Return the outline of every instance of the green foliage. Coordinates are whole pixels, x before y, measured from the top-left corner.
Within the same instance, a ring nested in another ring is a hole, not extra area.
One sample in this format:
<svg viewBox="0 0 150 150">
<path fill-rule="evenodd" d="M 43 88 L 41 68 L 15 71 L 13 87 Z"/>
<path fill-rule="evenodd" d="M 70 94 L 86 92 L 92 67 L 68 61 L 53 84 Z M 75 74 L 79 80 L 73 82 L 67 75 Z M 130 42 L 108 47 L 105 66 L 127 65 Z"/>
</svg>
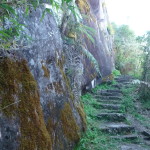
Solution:
<svg viewBox="0 0 150 150">
<path fill-rule="evenodd" d="M 144 50 L 145 54 L 143 66 L 144 70 L 143 69 L 142 79 L 146 84 L 143 84 L 142 84 L 140 92 L 141 94 L 141 101 L 144 105 L 144 106 L 148 108 L 149 107 L 150 107 L 149 103 L 150 91 L 150 87 L 146 85 L 147 84 L 150 84 L 150 32 L 149 30 L 146 34 L 141 37 L 138 37 L 138 41 L 139 39 Z"/>
<path fill-rule="evenodd" d="M 20 30 L 21 32 L 23 24 L 19 24 L 18 19 L 17 13 L 16 12 L 16 8 L 17 8 L 21 7 L 24 11 L 24 15 L 26 16 L 29 15 L 31 8 L 37 9 L 36 8 L 40 5 L 46 3 L 40 0 L 16 0 L 18 1 L 14 0 L 9 1 L 5 0 L 1 0 L 0 5 L 0 48 L 7 49 L 13 44 L 14 39 L 20 35 Z M 54 8 L 58 9 L 62 9 L 63 5 L 66 5 L 67 7 L 66 9 L 73 11 L 73 13 L 75 13 L 72 4 L 71 5 L 72 0 L 61 0 L 61 3 L 56 2 L 58 1 L 52 0 L 48 0 L 45 2 L 51 5 Z M 45 9 L 42 14 L 41 21 L 42 21 L 46 13 L 51 13 L 50 9 L 46 8 Z M 8 27 L 4 26 L 6 25 L 6 21 L 9 22 L 9 26 Z"/>
<path fill-rule="evenodd" d="M 23 8 L 25 17 L 26 16 L 30 14 L 31 7 L 35 9 L 40 5 L 44 3 L 50 4 L 52 7 L 60 13 L 58 10 L 62 10 L 64 14 L 67 11 L 71 11 L 71 12 L 74 17 L 75 21 L 72 20 L 71 21 L 72 23 L 76 22 L 75 23 L 73 26 L 74 32 L 75 32 L 81 36 L 81 34 L 84 34 L 88 39 L 94 43 L 94 40 L 93 35 L 95 34 L 95 30 L 92 28 L 82 24 L 81 22 L 82 18 L 82 17 L 79 13 L 78 9 L 74 4 L 73 0 L 60 0 L 60 2 L 59 2 L 56 0 L 47 0 L 44 2 L 41 0 L 31 0 L 29 1 L 25 0 L 21 0 L 15 1 L 17 0 L 12 0 L 8 2 L 7 0 L 2 0 L 0 3 L 0 47 L 6 49 L 4 48 L 9 48 L 10 45 L 12 45 L 12 42 L 15 38 L 16 37 L 20 35 L 20 31 L 22 30 L 22 25 L 18 23 L 18 19 L 17 14 L 15 10 L 20 7 Z M 48 13 L 52 14 L 51 10 L 49 8 L 45 8 L 45 9 L 43 12 L 40 20 L 42 21 L 46 13 Z M 6 20 L 10 20 L 8 21 L 11 22 L 11 26 L 8 27 L 10 28 L 6 28 L 5 25 Z M 78 20 L 78 24 L 76 21 L 76 20 Z M 69 15 L 71 16 L 70 18 L 73 16 Z M 13 20 L 13 24 L 12 22 Z"/>
<path fill-rule="evenodd" d="M 84 33 L 89 40 L 90 40 L 94 45 L 95 41 L 93 37 L 93 35 L 97 34 L 96 33 L 96 31 L 92 28 L 88 26 L 81 24 L 79 24 L 77 28 L 76 27 L 77 32 L 82 33 Z"/>
<path fill-rule="evenodd" d="M 95 69 L 99 75 L 101 77 L 102 77 L 99 67 L 99 65 L 97 61 L 91 53 L 82 46 L 81 45 L 82 49 L 81 47 L 81 51 L 86 57 L 87 55 L 87 57 L 93 65 Z"/>
<path fill-rule="evenodd" d="M 150 109 L 150 101 L 148 100 L 149 101 L 145 101 L 142 103 L 144 108 L 146 109 Z"/>
<path fill-rule="evenodd" d="M 93 93 L 95 93 L 99 90 L 111 89 L 111 87 L 107 84 L 106 83 L 104 84 L 98 85 L 93 89 L 92 90 Z"/>
<path fill-rule="evenodd" d="M 128 114 L 132 115 L 134 117 L 139 121 L 140 121 L 140 123 L 148 127 L 150 127 L 150 119 L 146 118 L 141 113 L 140 115 L 139 111 L 135 105 L 135 101 L 138 101 L 140 95 L 136 94 L 135 95 L 137 88 L 137 86 L 135 85 L 129 88 L 125 88 L 121 91 L 123 91 L 123 96 L 124 94 L 123 99 L 122 108 L 122 112 L 124 113 L 128 112 Z M 149 103 L 145 103 L 145 102 L 142 104 L 143 106 L 142 110 L 143 109 L 147 109 L 145 108 L 149 107 Z"/>
<path fill-rule="evenodd" d="M 133 99 L 133 96 L 129 95 L 135 93 L 133 92 L 135 89 L 135 87 L 130 87 L 132 88 L 125 88 L 121 91 L 123 91 L 124 98 L 123 96 L 122 110 L 124 113 L 128 112 L 132 114 L 135 110 Z"/>
<path fill-rule="evenodd" d="M 116 69 L 112 71 L 113 75 L 116 77 L 120 75 L 121 75 L 120 71 Z"/>
<path fill-rule="evenodd" d="M 142 70 L 142 66 L 143 62 L 144 54 L 139 42 L 136 37 L 134 33 L 129 27 L 130 26 L 125 25 L 119 26 L 113 25 L 114 27 L 115 33 L 114 37 L 115 53 L 115 59 L 116 69 L 120 70 L 121 74 L 129 74 L 135 76 L 141 76 Z"/>
<path fill-rule="evenodd" d="M 110 35 L 114 35 L 115 33 L 114 29 L 112 25 L 113 24 L 108 24 L 107 29 L 108 30 Z"/>
</svg>

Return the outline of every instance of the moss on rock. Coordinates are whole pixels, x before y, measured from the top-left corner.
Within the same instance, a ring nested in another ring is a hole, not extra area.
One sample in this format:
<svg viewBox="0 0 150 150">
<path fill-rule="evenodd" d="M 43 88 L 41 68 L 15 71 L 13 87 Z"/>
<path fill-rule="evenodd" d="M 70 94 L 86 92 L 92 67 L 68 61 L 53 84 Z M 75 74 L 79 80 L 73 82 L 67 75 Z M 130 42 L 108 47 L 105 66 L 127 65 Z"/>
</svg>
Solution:
<svg viewBox="0 0 150 150">
<path fill-rule="evenodd" d="M 42 65 L 42 68 L 44 72 L 44 77 L 45 77 L 49 78 L 50 76 L 50 72 L 46 66 Z"/>
<path fill-rule="evenodd" d="M 64 134 L 67 138 L 68 139 L 72 141 L 78 142 L 80 138 L 79 128 L 73 115 L 73 113 L 71 107 L 69 103 L 65 103 L 64 106 L 64 107 L 61 112 L 61 118 L 62 126 Z"/>
<path fill-rule="evenodd" d="M 12 60 L 8 58 L 6 58 L 0 61 L 0 94 L 1 96 L 0 101 L 1 109 L 4 115 L 11 118 L 14 116 L 19 117 L 20 129 L 21 134 L 20 137 L 20 141 L 19 150 L 35 150 L 33 149 L 42 150 L 52 150 L 52 141 L 45 124 L 42 109 L 40 103 L 39 93 L 38 91 L 37 84 L 29 69 L 25 60 L 18 61 Z"/>
<path fill-rule="evenodd" d="M 83 131 L 86 131 L 87 126 L 86 119 L 86 115 L 83 109 L 83 107 L 84 106 L 80 105 L 76 107 L 80 116 L 82 122 L 83 128 L 82 126 Z"/>
<path fill-rule="evenodd" d="M 102 79 L 103 82 L 112 81 L 114 80 L 114 75 L 112 74 L 109 75 L 103 78 Z"/>
<path fill-rule="evenodd" d="M 63 69 L 65 61 L 64 59 L 65 59 L 63 55 L 62 58 L 62 59 L 57 60 L 57 65 L 60 69 L 60 72 L 62 76 L 62 78 L 65 84 L 67 90 L 63 92 L 65 93 L 63 94 L 69 95 L 70 99 L 74 100 L 75 99 L 74 94 L 72 91 L 70 81 L 66 74 L 65 73 Z"/>
<path fill-rule="evenodd" d="M 78 5 L 81 12 L 83 13 L 87 12 L 86 13 L 90 12 L 90 7 L 87 1 L 88 0 L 76 0 L 76 2 Z"/>
</svg>

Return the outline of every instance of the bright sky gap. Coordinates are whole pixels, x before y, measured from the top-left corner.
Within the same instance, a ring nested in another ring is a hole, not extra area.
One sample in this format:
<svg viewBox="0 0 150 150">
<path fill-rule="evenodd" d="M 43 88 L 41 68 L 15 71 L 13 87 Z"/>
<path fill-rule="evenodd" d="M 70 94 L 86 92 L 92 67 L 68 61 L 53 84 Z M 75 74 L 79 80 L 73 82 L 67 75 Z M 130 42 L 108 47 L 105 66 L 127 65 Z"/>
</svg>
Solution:
<svg viewBox="0 0 150 150">
<path fill-rule="evenodd" d="M 118 25 L 126 24 L 130 26 L 130 28 L 134 31 L 136 35 L 143 35 L 146 31 L 150 31 L 150 0 L 114 0 L 106 0 L 106 4 L 107 6 L 108 12 L 110 19 L 111 22 L 115 22 Z"/>
</svg>

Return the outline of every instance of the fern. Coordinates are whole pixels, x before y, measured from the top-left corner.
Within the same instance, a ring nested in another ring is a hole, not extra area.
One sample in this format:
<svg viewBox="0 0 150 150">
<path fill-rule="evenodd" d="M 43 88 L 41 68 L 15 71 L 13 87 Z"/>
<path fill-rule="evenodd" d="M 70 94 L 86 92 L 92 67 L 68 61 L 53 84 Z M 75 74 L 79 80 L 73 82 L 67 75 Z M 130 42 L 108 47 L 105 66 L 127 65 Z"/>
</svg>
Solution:
<svg viewBox="0 0 150 150">
<path fill-rule="evenodd" d="M 30 7 L 34 7 L 35 10 L 40 4 L 42 4 L 44 3 L 40 0 L 29 0 L 31 1 L 23 0 L 17 0 L 19 1 L 13 0 L 8 2 L 7 0 L 2 0 L 0 3 L 0 21 L 2 24 L 2 26 L 3 26 L 3 23 L 7 17 L 8 19 L 12 18 L 17 22 L 17 15 L 15 11 L 15 8 L 18 7 L 23 6 L 25 16 L 29 15 L 30 9 Z M 61 11 L 64 3 L 67 7 L 65 8 L 71 11 L 71 12 L 74 16 L 76 20 L 81 20 L 82 18 L 82 17 L 78 11 L 77 12 L 78 8 L 72 4 L 73 0 L 61 0 L 61 3 L 59 3 L 55 0 L 46 0 L 46 3 L 48 3 L 54 8 L 56 8 L 56 10 L 61 9 Z M 0 31 L 0 43 L 5 42 L 10 40 L 10 38 L 14 38 L 14 37 L 19 35 L 21 30 L 21 27 L 22 25 L 16 23 L 12 23 L 12 27 L 8 29 L 4 29 L 6 28 L 2 27 L 1 26 Z M 80 37 L 82 33 L 83 34 L 93 43 L 95 43 L 93 36 L 96 32 L 95 31 L 93 28 L 87 26 L 80 23 L 77 23 L 73 28 L 75 27 L 75 31 Z M 40 21 L 42 21 L 45 16 L 46 13 L 48 13 L 52 14 L 51 10 L 47 8 L 46 7 L 42 14 Z"/>
<path fill-rule="evenodd" d="M 99 67 L 99 65 L 97 61 L 94 57 L 85 47 L 81 45 L 81 50 L 80 48 L 82 54 L 83 53 L 86 57 L 87 55 L 87 57 L 93 65 L 94 67 L 94 68 L 100 76 L 101 77 L 102 77 Z"/>
<path fill-rule="evenodd" d="M 95 44 L 95 41 L 93 37 L 96 33 L 96 31 L 92 28 L 88 26 L 84 25 L 81 23 L 79 24 L 78 24 L 76 28 L 76 32 L 79 33 L 79 37 L 82 33 L 83 34 L 94 44 Z"/>
</svg>

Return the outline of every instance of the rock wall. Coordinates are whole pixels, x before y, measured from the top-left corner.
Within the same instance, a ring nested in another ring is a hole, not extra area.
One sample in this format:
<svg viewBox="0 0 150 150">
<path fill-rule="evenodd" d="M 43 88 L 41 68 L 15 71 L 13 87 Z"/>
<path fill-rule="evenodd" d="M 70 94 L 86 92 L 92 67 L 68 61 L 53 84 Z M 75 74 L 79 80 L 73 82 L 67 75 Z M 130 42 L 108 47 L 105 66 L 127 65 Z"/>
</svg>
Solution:
<svg viewBox="0 0 150 150">
<path fill-rule="evenodd" d="M 88 58 L 82 54 L 77 42 L 68 36 L 66 41 L 64 37 L 68 30 L 68 26 L 64 25 L 60 27 L 58 23 L 56 23 L 56 17 L 50 14 L 46 14 L 42 21 L 40 21 L 44 9 L 40 7 L 31 12 L 28 17 L 24 17 L 21 8 L 18 12 L 20 18 L 19 22 L 25 24 L 24 30 L 20 37 L 20 44 L 18 48 L 10 51 L 1 50 L 0 53 L 0 150 L 50 150 L 72 150 L 75 145 L 79 140 L 82 134 L 86 129 L 86 118 L 84 113 L 82 104 L 80 103 L 81 89 L 81 85 L 84 89 L 93 80 L 97 79 L 101 80 L 100 76 L 98 75 L 91 62 Z M 101 29 L 99 19 L 101 1 L 96 0 L 98 4 L 83 0 L 88 8 L 88 13 L 91 13 L 90 20 L 94 15 L 95 22 L 84 20 L 85 24 L 89 25 L 95 29 L 97 33 L 94 38 L 96 44 L 92 44 L 85 36 L 82 40 L 86 47 L 97 60 L 100 66 L 103 77 L 110 75 L 113 68 L 111 45 L 111 38 L 106 28 Z M 82 13 L 85 13 L 87 7 L 81 7 L 79 0 L 77 3 Z M 25 35 L 27 35 L 33 40 L 27 40 Z M 96 6 L 98 11 L 94 12 Z M 108 35 L 103 35 L 105 31 Z M 108 39 L 109 36 L 110 42 Z"/>
<path fill-rule="evenodd" d="M 94 29 L 95 29 L 96 33 L 93 37 L 94 39 L 94 43 L 90 42 L 85 36 L 85 43 L 87 48 L 97 61 L 99 65 L 102 77 L 100 78 L 97 73 L 93 68 L 93 64 L 87 59 L 85 59 L 83 60 L 84 68 L 84 79 L 83 86 L 85 87 L 86 84 L 86 89 L 93 87 L 101 82 L 101 79 L 108 80 L 106 79 L 112 78 L 112 77 L 111 73 L 114 68 L 113 40 L 113 35 L 110 34 L 109 27 L 110 25 L 108 16 L 107 11 L 106 4 L 104 0 L 86 0 L 80 1 L 82 0 L 77 0 L 78 5 L 82 13 L 88 16 L 89 17 L 84 19 L 84 24 Z M 93 84 L 94 81 L 94 86 Z"/>
</svg>

